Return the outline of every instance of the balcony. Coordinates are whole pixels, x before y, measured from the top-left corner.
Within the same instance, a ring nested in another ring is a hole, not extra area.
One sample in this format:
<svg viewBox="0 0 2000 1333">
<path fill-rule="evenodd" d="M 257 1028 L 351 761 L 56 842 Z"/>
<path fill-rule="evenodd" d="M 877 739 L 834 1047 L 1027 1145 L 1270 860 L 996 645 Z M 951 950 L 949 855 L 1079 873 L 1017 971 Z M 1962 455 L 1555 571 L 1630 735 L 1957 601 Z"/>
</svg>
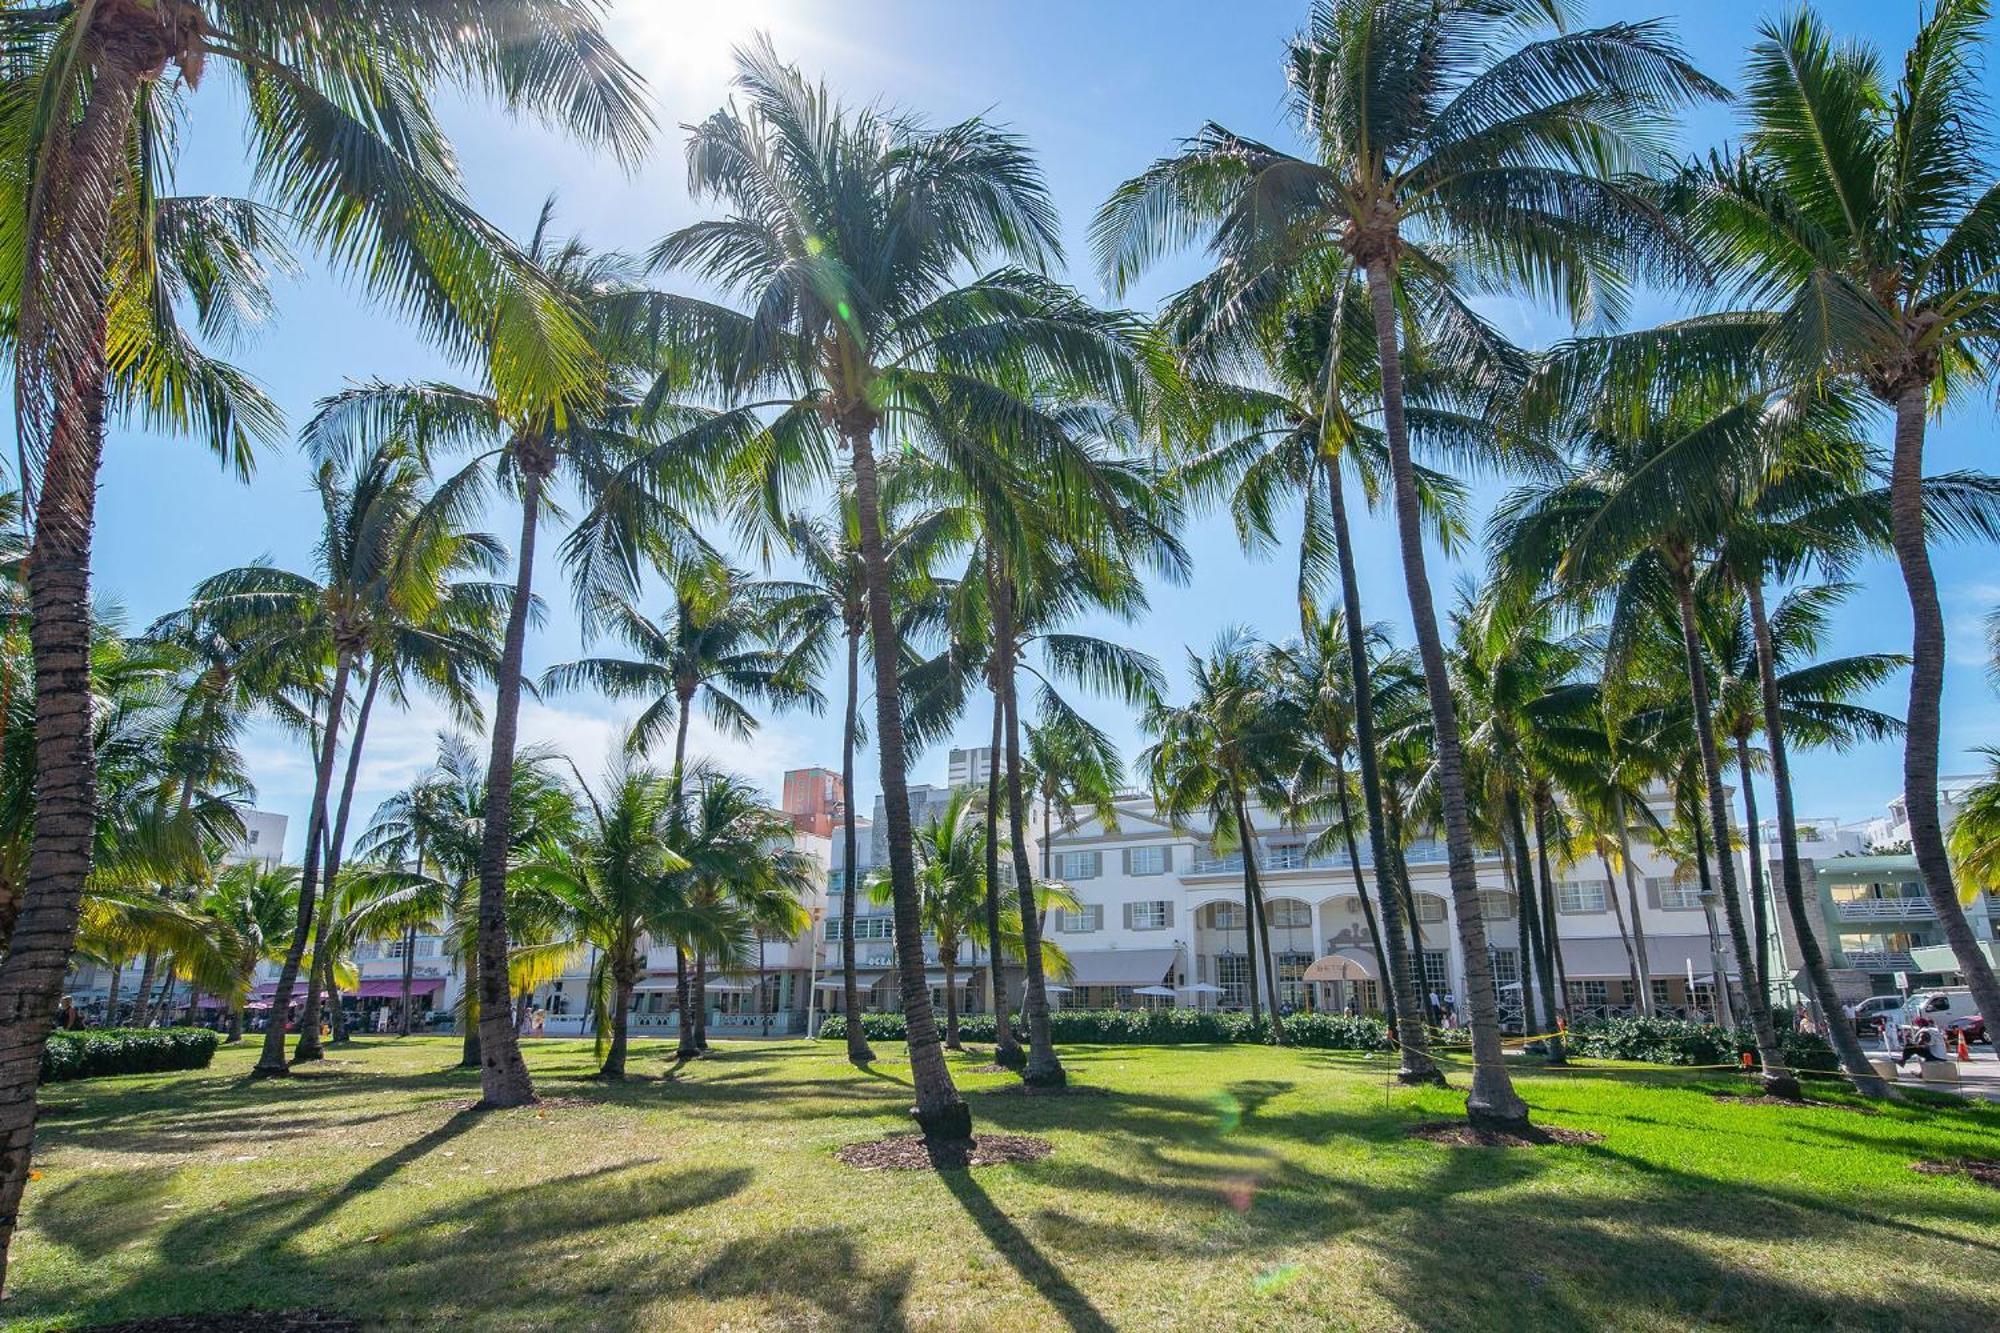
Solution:
<svg viewBox="0 0 2000 1333">
<path fill-rule="evenodd" d="M 1843 953 L 1845 967 L 1872 972 L 1918 971 L 1911 955 L 1906 952 L 1874 950 L 1850 950 Z"/>
<path fill-rule="evenodd" d="M 1841 921 L 1878 921 L 1889 920 L 1936 919 L 1936 909 L 1927 897 L 1912 896 L 1908 897 L 1874 897 L 1835 902 L 1836 917 Z"/>
</svg>

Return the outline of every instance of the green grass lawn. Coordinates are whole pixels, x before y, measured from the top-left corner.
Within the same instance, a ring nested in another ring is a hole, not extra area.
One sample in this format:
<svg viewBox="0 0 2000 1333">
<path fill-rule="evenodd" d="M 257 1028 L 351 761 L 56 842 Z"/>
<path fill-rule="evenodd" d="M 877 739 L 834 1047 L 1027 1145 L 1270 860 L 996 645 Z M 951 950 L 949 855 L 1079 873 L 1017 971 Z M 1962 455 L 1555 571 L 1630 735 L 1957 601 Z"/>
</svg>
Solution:
<svg viewBox="0 0 2000 1333">
<path fill-rule="evenodd" d="M 311 1306 L 348 1312 L 381 1327 L 484 1329 L 767 1328 L 1548 1328 L 1969 1329 L 2000 1327 L 2000 1191 L 1908 1170 L 1912 1159 L 2000 1154 L 2000 1106 L 1900 1106 L 1878 1115 L 1719 1102 L 1692 1076 L 1601 1068 L 1520 1079 L 1539 1121 L 1602 1133 L 1596 1145 L 1509 1150 L 1447 1147 L 1405 1138 L 1409 1124 L 1458 1114 L 1463 1093 L 1387 1087 L 1379 1058 L 1241 1047 L 1067 1049 L 1077 1094 L 1026 1098 L 971 1052 L 955 1068 L 982 1129 L 1037 1134 L 1056 1144 L 1049 1160 L 955 1172 L 857 1172 L 834 1159 L 841 1144 L 904 1129 L 908 1071 L 895 1045 L 871 1071 L 851 1070 L 835 1045 L 733 1043 L 667 1081 L 663 1045 L 637 1043 L 630 1084 L 595 1084 L 588 1043 L 543 1041 L 528 1051 L 549 1107 L 476 1114 L 477 1077 L 454 1069 L 455 1040 L 363 1041 L 289 1082 L 247 1083 L 255 1047 L 225 1049 L 211 1070 L 51 1087 L 4 1314 L 12 1327 L 51 1330 L 157 1313 Z"/>
</svg>

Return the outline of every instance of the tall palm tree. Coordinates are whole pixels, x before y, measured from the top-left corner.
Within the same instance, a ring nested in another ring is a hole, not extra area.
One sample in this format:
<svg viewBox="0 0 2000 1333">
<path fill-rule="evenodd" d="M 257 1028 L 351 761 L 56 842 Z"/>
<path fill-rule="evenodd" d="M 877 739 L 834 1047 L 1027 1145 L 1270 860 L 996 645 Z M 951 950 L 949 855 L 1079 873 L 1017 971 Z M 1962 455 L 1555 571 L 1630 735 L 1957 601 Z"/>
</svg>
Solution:
<svg viewBox="0 0 2000 1333">
<path fill-rule="evenodd" d="M 296 573 L 258 564 L 218 573 L 199 584 L 188 607 L 160 621 L 153 632 L 173 640 L 243 642 L 252 658 L 285 657 L 327 674 L 323 707 L 313 738 L 314 785 L 306 828 L 306 851 L 298 896 L 299 922 L 272 1000 L 275 1013 L 284 1013 L 309 944 L 323 939 L 332 921 L 332 895 L 320 892 L 338 870 L 356 776 L 373 708 L 383 690 L 400 700 L 413 680 L 434 692 L 463 717 L 476 717 L 475 682 L 492 671 L 491 625 L 499 592 L 490 584 L 460 580 L 460 574 L 489 571 L 499 558 L 491 539 L 457 526 L 457 505 L 434 504 L 421 470 L 401 447 L 392 446 L 352 459 L 345 469 L 328 460 L 316 478 L 324 520 L 314 573 Z M 308 978 L 297 1058 L 317 1059 L 319 1002 L 326 980 Z M 256 1072 L 268 1076 L 286 1073 L 283 1024 L 271 1024 Z M 359 702 L 353 702 L 347 771 L 336 809 L 332 800 L 335 760 L 358 679 Z"/>
<path fill-rule="evenodd" d="M 1197 811 L 1207 816 L 1209 837 L 1218 852 L 1235 846 L 1243 860 L 1246 943 L 1249 959 L 1249 1003 L 1254 1018 L 1260 1017 L 1258 977 L 1261 970 L 1274 1038 L 1283 1041 L 1283 1027 L 1271 957 L 1251 809 L 1253 802 L 1270 809 L 1283 809 L 1284 781 L 1293 760 L 1296 731 L 1259 669 L 1259 648 L 1244 628 L 1223 630 L 1206 659 L 1188 654 L 1192 694 L 1186 705 L 1155 704 L 1147 709 L 1142 724 L 1155 739 L 1139 758 L 1153 788 L 1156 809 L 1177 827 Z"/>
<path fill-rule="evenodd" d="M 751 315 L 692 299 L 673 300 L 658 311 L 660 326 L 707 356 L 718 384 L 736 399 L 735 417 L 762 433 L 774 492 L 830 476 L 835 446 L 850 454 L 876 679 L 876 726 L 902 985 L 919 1127 L 933 1139 L 968 1135 L 971 1117 L 948 1075 L 924 979 L 897 673 L 900 657 L 887 560 L 876 449 L 884 438 L 934 454 L 974 473 L 996 433 L 1020 456 L 1031 459 L 1064 433 L 1023 385 L 1057 379 L 1112 399 L 1137 400 L 1138 380 L 1123 346 L 1124 321 L 1101 315 L 1041 274 L 1061 254 L 1054 204 L 1021 141 L 977 119 L 937 130 L 906 114 L 845 106 L 780 60 L 766 39 L 737 53 L 740 100 L 691 129 L 687 151 L 691 195 L 725 203 L 731 217 L 693 223 L 662 240 L 652 257 L 743 299 Z"/>
<path fill-rule="evenodd" d="M 674 398 L 663 381 L 640 400 L 640 380 L 654 355 L 632 321 L 644 299 L 621 256 L 592 254 L 580 241 L 553 238 L 553 203 L 545 206 L 526 252 L 542 284 L 562 293 L 567 306 L 588 318 L 599 375 L 588 394 L 515 395 L 438 383 L 361 385 L 325 400 L 304 434 L 309 451 L 331 458 L 370 450 L 389 440 L 403 440 L 424 459 L 447 450 L 470 449 L 475 456 L 437 491 L 452 502 L 480 496 L 491 479 L 518 494 L 522 512 L 515 573 L 496 681 L 481 866 L 482 1101 L 495 1107 L 525 1104 L 535 1096 L 508 1011 L 506 883 L 510 841 L 510 809 L 527 628 L 536 608 L 532 574 L 548 489 L 565 481 L 581 492 L 586 508 L 560 548 L 587 625 L 636 594 L 645 562 L 671 570 L 712 556 L 696 533 L 687 507 L 709 500 L 726 465 L 727 437 L 705 432 L 696 445 L 661 439 L 714 415 Z M 524 350 L 499 326 L 483 348 L 489 382 Z"/>
<path fill-rule="evenodd" d="M 845 1029 L 849 1061 L 862 1066 L 875 1059 L 859 1016 L 861 1003 L 857 980 L 854 926 L 860 883 L 854 752 L 867 738 L 860 708 L 863 655 L 867 645 L 867 602 L 859 544 L 859 526 L 851 482 L 843 479 L 830 514 L 820 518 L 793 514 L 786 523 L 782 543 L 803 573 L 797 589 L 781 612 L 799 630 L 805 655 L 831 659 L 837 645 L 845 660 L 845 689 L 842 719 L 842 800 L 843 872 L 841 911 L 843 1012 L 850 1016 Z M 947 506 L 918 509 L 900 502 L 892 468 L 884 506 L 886 564 L 897 582 L 906 586 L 898 600 L 908 605 L 919 587 L 929 584 L 932 567 L 942 549 L 961 539 L 961 513 Z M 995 1005 L 996 1049 L 1014 1046 L 1004 1005 Z M 998 856 L 989 805 L 988 822 L 989 856 Z"/>
<path fill-rule="evenodd" d="M 1308 271 L 1328 290 L 1343 272 L 1366 278 L 1405 583 L 1434 718 L 1438 790 L 1471 1011 L 1476 1078 L 1467 1113 L 1476 1121 L 1520 1127 L 1527 1115 L 1501 1064 L 1495 997 L 1479 905 L 1463 758 L 1423 547 L 1421 515 L 1410 454 L 1397 300 L 1465 334 L 1440 340 L 1469 365 L 1492 360 L 1483 324 L 1464 307 L 1458 291 L 1467 278 L 1555 295 L 1578 315 L 1617 310 L 1626 273 L 1661 261 L 1669 228 L 1628 174 L 1645 168 L 1675 107 L 1723 92 L 1693 69 L 1657 22 L 1564 31 L 1557 9 L 1529 0 L 1319 0 L 1286 55 L 1292 117 L 1311 154 L 1293 155 L 1210 124 L 1181 152 L 1120 187 L 1099 215 L 1096 232 L 1101 268 L 1120 286 L 1166 249 L 1206 234 L 1219 260 L 1218 304 L 1264 298 Z"/>
<path fill-rule="evenodd" d="M 649 129 L 637 78 L 608 46 L 590 0 L 502 0 L 489 4 L 393 2 L 331 8 L 314 0 L 177 0 L 172 3 L 57 4 L 0 10 L 0 35 L 21 93 L 5 98 L 8 215 L 23 220 L 0 244 L 14 348 L 18 437 L 38 476 L 30 582 L 38 609 L 32 634 L 43 710 L 39 844 L 18 943 L 0 967 L 0 1002 L 26 1035 L 0 1054 L 1 1252 L 9 1241 L 27 1166 L 39 1055 L 60 989 L 90 851 L 91 767 L 82 665 L 89 641 L 88 577 L 109 368 L 130 351 L 123 313 L 165 314 L 149 272 L 110 272 L 116 255 L 148 255 L 148 247 L 114 243 L 123 226 L 145 236 L 156 189 L 177 155 L 178 103 L 206 74 L 225 69 L 242 80 L 244 114 L 260 187 L 307 238 L 446 343 L 498 320 L 533 336 L 534 350 L 503 368 L 504 392 L 570 391 L 589 380 L 586 349 L 558 302 L 529 281 L 465 201 L 428 94 L 434 82 L 493 88 L 507 104 L 633 154 Z M 247 463 L 249 436 L 221 412 L 204 424 L 230 456 Z M 183 419 L 230 401 L 227 392 L 181 399 Z"/>
<path fill-rule="evenodd" d="M 228 1042 L 242 1041 L 244 1004 L 258 965 L 283 958 L 283 946 L 296 919 L 296 898 L 302 873 L 297 866 L 248 863 L 223 868 L 199 902 L 201 910 L 230 929 L 235 939 L 236 988 L 223 997 L 230 1007 Z"/>
<path fill-rule="evenodd" d="M 645 939 L 685 929 L 686 898 L 674 874 L 689 865 L 670 845 L 677 785 L 669 775 L 642 768 L 627 768 L 610 774 L 602 801 L 585 784 L 580 786 L 588 810 L 564 838 L 544 840 L 513 873 L 517 882 L 552 897 L 560 907 L 566 938 L 596 950 L 588 985 L 602 1079 L 619 1080 L 625 1077 L 630 1012 L 636 985 L 645 973 Z"/>
<path fill-rule="evenodd" d="M 1794 374 L 1852 384 L 1893 415 L 1890 485 L 1891 541 L 1912 607 L 1912 666 L 1904 754 L 1904 797 L 1921 878 L 1969 987 L 1982 1006 L 2000 1006 L 2000 987 L 1960 905 L 1940 817 L 1937 785 L 1946 630 L 1929 553 L 1923 460 L 1928 416 L 1991 380 L 2000 296 L 2000 205 L 1985 111 L 1981 57 L 1990 10 L 1985 0 L 1939 0 L 1921 24 L 1892 86 L 1875 50 L 1836 40 L 1816 13 L 1803 7 L 1764 24 L 1746 62 L 1748 128 L 1737 154 L 1719 155 L 1689 173 L 1685 202 L 1706 256 L 1738 298 L 1759 309 L 1763 336 L 1754 349 Z"/>
</svg>

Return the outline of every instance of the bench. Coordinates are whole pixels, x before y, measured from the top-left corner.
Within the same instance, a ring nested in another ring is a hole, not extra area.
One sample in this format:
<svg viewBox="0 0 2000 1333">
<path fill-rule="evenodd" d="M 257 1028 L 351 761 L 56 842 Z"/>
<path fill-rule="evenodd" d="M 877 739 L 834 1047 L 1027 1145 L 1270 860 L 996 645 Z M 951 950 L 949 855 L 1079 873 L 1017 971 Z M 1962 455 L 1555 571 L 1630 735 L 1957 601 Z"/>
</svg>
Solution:
<svg viewBox="0 0 2000 1333">
<path fill-rule="evenodd" d="M 1879 1077 L 1887 1081 L 1896 1081 L 1898 1077 L 1898 1071 L 1896 1065 L 1887 1059 L 1870 1057 L 1869 1063 L 1873 1072 Z"/>
<path fill-rule="evenodd" d="M 1921 1065 L 1921 1081 L 1927 1083 L 1947 1084 L 1956 1086 L 1961 1082 L 1957 1062 L 1950 1060 L 1922 1060 Z"/>
</svg>

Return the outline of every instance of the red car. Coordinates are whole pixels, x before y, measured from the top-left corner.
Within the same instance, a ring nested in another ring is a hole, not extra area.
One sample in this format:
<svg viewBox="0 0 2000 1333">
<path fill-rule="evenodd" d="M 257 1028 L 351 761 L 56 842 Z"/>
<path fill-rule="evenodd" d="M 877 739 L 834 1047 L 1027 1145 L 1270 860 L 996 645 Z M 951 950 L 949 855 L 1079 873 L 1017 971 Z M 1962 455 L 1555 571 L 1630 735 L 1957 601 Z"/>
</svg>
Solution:
<svg viewBox="0 0 2000 1333">
<path fill-rule="evenodd" d="M 1951 1021 L 1947 1028 L 1947 1039 L 1955 1044 L 1957 1037 L 1962 1033 L 1969 1043 L 1991 1043 L 1983 1017 L 1978 1014 L 1971 1014 Z"/>
</svg>

